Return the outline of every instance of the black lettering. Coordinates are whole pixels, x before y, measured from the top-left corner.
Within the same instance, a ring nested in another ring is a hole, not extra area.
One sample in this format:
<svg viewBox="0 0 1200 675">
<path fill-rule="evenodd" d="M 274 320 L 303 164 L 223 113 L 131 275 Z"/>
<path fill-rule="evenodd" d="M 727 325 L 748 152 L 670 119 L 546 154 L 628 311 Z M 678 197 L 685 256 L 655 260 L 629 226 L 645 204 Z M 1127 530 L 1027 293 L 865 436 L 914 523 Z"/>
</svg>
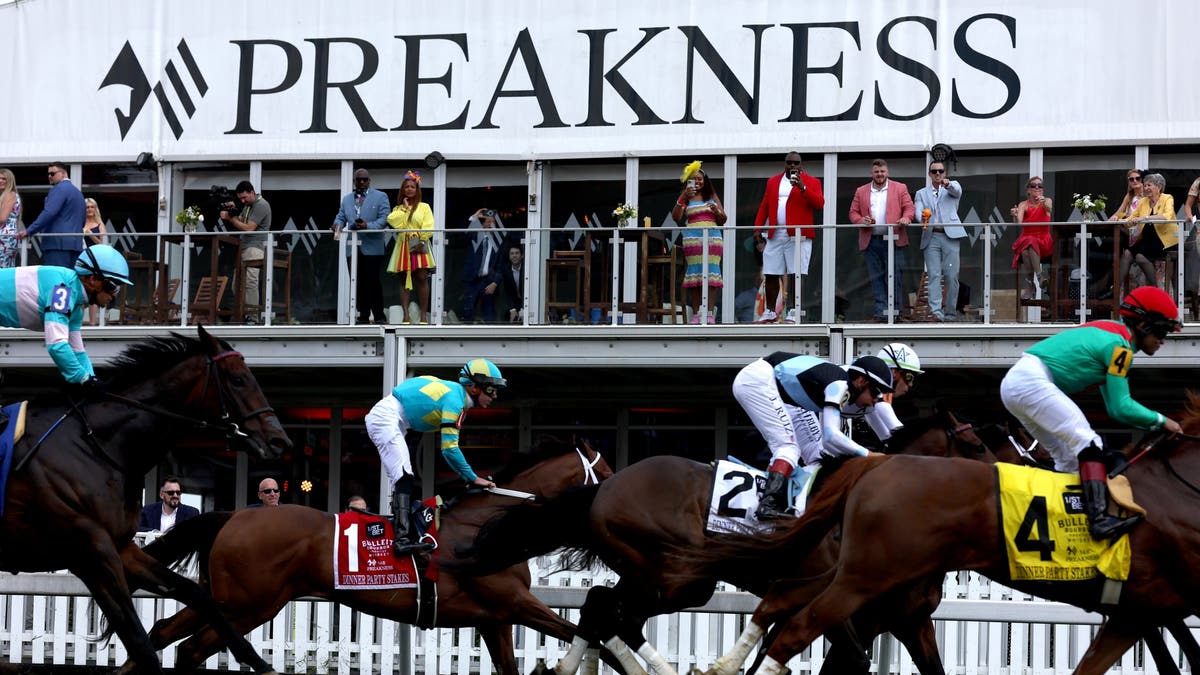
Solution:
<svg viewBox="0 0 1200 675">
<path fill-rule="evenodd" d="M 625 64 L 655 36 L 667 30 L 667 27 L 642 27 L 643 38 L 609 70 L 604 71 L 604 46 L 607 35 L 617 29 L 596 29 L 578 31 L 588 36 L 589 43 L 588 98 L 588 117 L 583 123 L 575 126 L 591 127 L 614 126 L 603 117 L 604 88 L 603 84 L 606 80 L 637 116 L 634 125 L 666 124 L 665 120 L 656 115 L 646 102 L 629 83 L 619 71 Z"/>
<path fill-rule="evenodd" d="M 1021 84 L 1018 74 L 1009 66 L 1001 61 L 977 51 L 967 43 L 967 31 L 972 24 L 985 19 L 998 21 L 1007 28 L 1013 47 L 1016 48 L 1016 20 L 1013 16 L 992 13 L 972 16 L 957 29 L 954 38 L 955 51 L 965 64 L 999 80 L 1006 86 L 1007 98 L 999 108 L 990 112 L 975 112 L 967 108 L 960 99 L 957 87 L 957 79 L 952 81 L 952 112 L 963 117 L 982 119 L 998 117 L 1013 108 L 1019 99 Z"/>
<path fill-rule="evenodd" d="M 932 111 L 940 97 L 940 82 L 935 72 L 924 64 L 896 52 L 890 44 L 889 37 L 894 27 L 903 22 L 916 22 L 926 27 L 930 34 L 935 52 L 937 47 L 936 40 L 936 20 L 927 17 L 908 16 L 895 19 L 884 26 L 877 39 L 876 48 L 884 64 L 903 74 L 911 77 L 922 83 L 929 92 L 928 100 L 924 108 L 913 114 L 903 115 L 894 113 L 884 105 L 878 80 L 875 84 L 874 114 L 885 119 L 908 121 L 918 119 L 927 115 Z"/>
<path fill-rule="evenodd" d="M 236 118 L 235 127 L 225 134 L 262 134 L 250 126 L 251 104 L 253 95 L 264 95 L 282 92 L 295 85 L 300 76 L 302 59 L 300 52 L 294 45 L 284 41 L 264 39 L 265 40 L 235 40 L 230 42 L 239 46 L 239 68 Z M 283 79 L 276 85 L 263 89 L 255 89 L 253 83 L 254 64 L 256 49 L 259 45 L 279 47 L 284 53 L 287 60 L 287 66 Z"/>
<path fill-rule="evenodd" d="M 790 115 L 779 122 L 837 121 L 858 120 L 862 99 L 861 89 L 854 104 L 846 110 L 835 115 L 814 117 L 807 114 L 807 100 L 808 80 L 809 74 L 829 74 L 835 77 L 839 86 L 843 84 L 843 55 L 839 52 L 836 62 L 829 66 L 811 67 L 808 62 L 809 40 L 810 30 L 816 28 L 835 28 L 849 33 L 854 40 L 856 47 L 861 51 L 861 45 L 857 22 L 831 22 L 827 23 L 797 24 L 782 24 L 793 32 L 792 70 L 793 76 L 792 105 Z"/>
<path fill-rule="evenodd" d="M 335 88 L 339 91 L 355 117 L 362 131 L 384 131 L 384 128 L 375 122 L 355 87 L 371 79 L 378 70 L 379 61 L 378 52 L 369 42 L 356 38 L 323 38 L 305 40 L 314 44 L 315 52 L 312 117 L 312 121 L 309 127 L 299 133 L 329 133 L 335 131 L 327 126 L 327 109 L 328 91 Z M 330 45 L 333 43 L 349 44 L 357 46 L 362 55 L 363 66 L 358 76 L 346 82 L 329 82 Z"/>
<path fill-rule="evenodd" d="M 455 119 L 439 124 L 421 125 L 417 119 L 419 87 L 423 84 L 434 84 L 442 86 L 449 97 L 452 93 L 452 74 L 453 64 L 448 64 L 446 70 L 442 75 L 434 77 L 419 77 L 421 42 L 432 40 L 442 40 L 449 41 L 459 46 L 465 58 L 469 61 L 467 38 L 466 34 L 452 34 L 421 35 L 413 36 L 395 36 L 405 42 L 406 54 L 405 61 L 404 94 L 403 114 L 401 123 L 395 130 L 416 130 L 465 129 L 470 103 L 466 104 Z"/>
<path fill-rule="evenodd" d="M 770 25 L 746 25 L 742 27 L 752 30 L 754 34 L 753 94 L 749 93 L 720 54 L 697 26 L 680 26 L 679 30 L 687 36 L 688 44 L 686 75 L 685 110 L 683 116 L 674 123 L 696 123 L 701 122 L 692 115 L 694 58 L 698 53 L 724 88 L 752 124 L 758 124 L 762 33 Z"/>
<path fill-rule="evenodd" d="M 518 35 L 493 94 L 485 115 L 475 129 L 493 129 L 498 128 L 491 120 L 492 114 L 498 99 L 502 97 L 535 97 L 541 110 L 543 121 L 533 128 L 555 128 L 567 126 L 560 118 L 528 28 L 524 28 Z M 504 86 L 511 68 L 519 53 L 531 83 L 532 89 L 516 90 L 505 90 Z"/>
</svg>

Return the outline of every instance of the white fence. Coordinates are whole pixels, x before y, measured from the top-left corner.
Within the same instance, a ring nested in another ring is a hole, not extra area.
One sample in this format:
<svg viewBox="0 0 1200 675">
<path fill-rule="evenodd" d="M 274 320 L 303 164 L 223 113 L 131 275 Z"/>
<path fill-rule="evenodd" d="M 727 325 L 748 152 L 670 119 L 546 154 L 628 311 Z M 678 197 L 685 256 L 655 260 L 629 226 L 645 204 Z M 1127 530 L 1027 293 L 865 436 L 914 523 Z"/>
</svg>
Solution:
<svg viewBox="0 0 1200 675">
<path fill-rule="evenodd" d="M 491 660 L 479 637 L 471 629 L 418 629 L 365 615 L 323 600 L 294 601 L 270 623 L 252 631 L 250 641 L 279 672 L 314 673 L 424 673 L 444 675 L 493 672 Z M 1070 673 L 1085 649 L 1101 617 L 1065 605 L 1038 600 L 968 573 L 947 576 L 944 600 L 936 616 L 938 638 L 947 672 L 953 675 L 1038 675 Z M 76 578 L 67 575 L 5 575 L 0 575 L 0 652 L 9 663 L 97 666 L 120 666 L 127 652 L 116 639 L 107 645 L 88 640 L 99 631 L 100 615 Z M 696 666 L 702 670 L 733 644 L 755 599 L 739 592 L 720 592 L 707 607 L 719 611 L 683 613 L 651 619 L 646 628 L 648 639 L 681 674 Z M 579 619 L 578 607 L 588 586 L 612 582 L 611 573 L 551 573 L 553 560 L 534 560 L 534 578 L 538 594 L 574 623 Z M 539 660 L 554 664 L 569 646 L 520 627 L 514 636 L 520 670 L 527 673 Z M 877 640 L 872 650 L 872 673 L 916 674 L 904 648 Z M 135 601 L 145 626 L 178 610 L 178 602 L 141 596 Z M 1127 675 L 1159 672 L 1139 644 L 1111 672 Z M 818 643 L 788 664 L 794 674 L 816 673 L 822 665 L 824 644 Z M 204 666 L 210 669 L 238 669 L 227 652 L 210 658 Z M 171 647 L 162 652 L 163 666 L 174 666 L 175 650 Z M 1170 637 L 1167 642 L 1182 670 L 1189 671 Z"/>
</svg>

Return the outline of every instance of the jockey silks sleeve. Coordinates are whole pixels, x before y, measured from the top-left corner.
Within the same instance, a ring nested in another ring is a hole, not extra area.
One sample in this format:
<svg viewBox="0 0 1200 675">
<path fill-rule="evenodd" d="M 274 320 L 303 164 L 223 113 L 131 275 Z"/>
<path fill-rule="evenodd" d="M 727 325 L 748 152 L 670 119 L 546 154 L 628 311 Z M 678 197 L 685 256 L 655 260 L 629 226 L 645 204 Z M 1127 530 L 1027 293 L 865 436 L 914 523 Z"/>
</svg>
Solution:
<svg viewBox="0 0 1200 675">
<path fill-rule="evenodd" d="M 422 432 L 438 430 L 441 436 L 441 452 L 452 469 L 467 482 L 473 482 L 477 476 L 466 460 L 459 446 L 459 431 L 464 413 L 471 403 L 464 386 L 455 381 L 442 380 L 431 376 L 422 376 L 407 380 L 396 386 L 392 393 L 397 398 L 412 429 Z"/>
<path fill-rule="evenodd" d="M 1068 395 L 1076 393 L 1092 385 L 1099 385 L 1108 415 L 1113 419 L 1136 428 L 1152 430 L 1161 427 L 1165 422 L 1165 417 L 1133 400 L 1129 388 L 1127 376 L 1132 364 L 1135 348 L 1132 336 L 1125 325 L 1115 321 L 1103 320 L 1088 323 L 1062 332 L 1038 342 L 1026 352 L 1041 360 L 1049 370 L 1055 386 Z"/>
<path fill-rule="evenodd" d="M 84 310 L 88 304 L 87 295 L 78 276 L 73 270 L 52 266 L 29 266 L 0 269 L 0 326 L 26 329 L 43 332 L 48 353 L 67 382 L 79 383 L 95 374 L 85 349 L 81 332 Z"/>
</svg>

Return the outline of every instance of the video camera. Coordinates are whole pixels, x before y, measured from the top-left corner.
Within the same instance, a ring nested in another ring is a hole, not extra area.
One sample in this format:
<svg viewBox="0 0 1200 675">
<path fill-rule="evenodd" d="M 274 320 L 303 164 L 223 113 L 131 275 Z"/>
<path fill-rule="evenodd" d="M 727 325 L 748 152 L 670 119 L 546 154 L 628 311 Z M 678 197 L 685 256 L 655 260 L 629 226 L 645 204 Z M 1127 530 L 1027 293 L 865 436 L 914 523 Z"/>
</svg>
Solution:
<svg viewBox="0 0 1200 675">
<path fill-rule="evenodd" d="M 221 211 L 228 211 L 232 215 L 240 211 L 241 204 L 236 194 L 226 186 L 222 185 L 212 185 L 209 191 L 207 201 L 208 205 L 211 210 L 215 211 L 218 216 Z"/>
</svg>

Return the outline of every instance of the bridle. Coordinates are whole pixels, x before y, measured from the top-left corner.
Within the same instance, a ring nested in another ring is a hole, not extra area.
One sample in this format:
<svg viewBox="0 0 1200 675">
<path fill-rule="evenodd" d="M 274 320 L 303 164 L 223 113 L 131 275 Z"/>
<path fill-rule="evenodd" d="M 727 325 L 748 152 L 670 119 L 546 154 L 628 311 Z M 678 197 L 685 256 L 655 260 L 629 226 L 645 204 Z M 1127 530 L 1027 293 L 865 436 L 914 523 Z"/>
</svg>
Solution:
<svg viewBox="0 0 1200 675">
<path fill-rule="evenodd" d="M 580 442 L 574 449 L 581 463 L 584 477 L 581 486 L 597 484 L 601 482 L 594 469 L 602 457 L 600 453 L 591 448 L 586 442 Z M 497 487 L 493 488 L 481 488 L 480 491 L 502 496 L 538 503 L 546 501 L 543 497 L 527 492 Z M 594 458 L 588 459 L 588 452 L 596 454 Z"/>
<path fill-rule="evenodd" d="M 981 441 L 977 443 L 971 442 L 965 439 L 964 435 L 968 432 L 973 432 L 974 428 L 972 424 L 963 422 L 952 427 L 944 429 L 949 443 L 956 443 L 968 447 L 972 453 L 979 455 L 983 455 L 988 452 L 987 446 Z"/>
<path fill-rule="evenodd" d="M 153 406 L 114 392 L 100 392 L 95 396 L 117 401 L 163 418 L 187 423 L 197 429 L 222 431 L 228 439 L 248 439 L 249 435 L 240 426 L 251 419 L 274 412 L 273 406 L 264 406 L 235 418 L 230 412 L 230 398 L 219 368 L 219 362 L 232 357 L 245 358 L 237 350 L 229 350 L 213 356 L 206 356 L 205 376 L 196 386 L 201 390 L 197 402 L 201 404 L 207 399 L 210 383 L 216 393 L 220 411 L 219 419 L 211 420 L 174 412 L 158 406 Z M 124 469 L 101 445 L 88 421 L 83 408 L 84 401 L 70 401 L 68 410 L 63 413 L 37 441 L 31 449 L 17 464 L 13 471 L 19 471 L 66 418 L 73 414 L 79 418 L 84 428 L 84 437 L 92 449 L 108 463 L 119 470 Z M 189 395 L 188 402 L 194 400 Z"/>
</svg>

